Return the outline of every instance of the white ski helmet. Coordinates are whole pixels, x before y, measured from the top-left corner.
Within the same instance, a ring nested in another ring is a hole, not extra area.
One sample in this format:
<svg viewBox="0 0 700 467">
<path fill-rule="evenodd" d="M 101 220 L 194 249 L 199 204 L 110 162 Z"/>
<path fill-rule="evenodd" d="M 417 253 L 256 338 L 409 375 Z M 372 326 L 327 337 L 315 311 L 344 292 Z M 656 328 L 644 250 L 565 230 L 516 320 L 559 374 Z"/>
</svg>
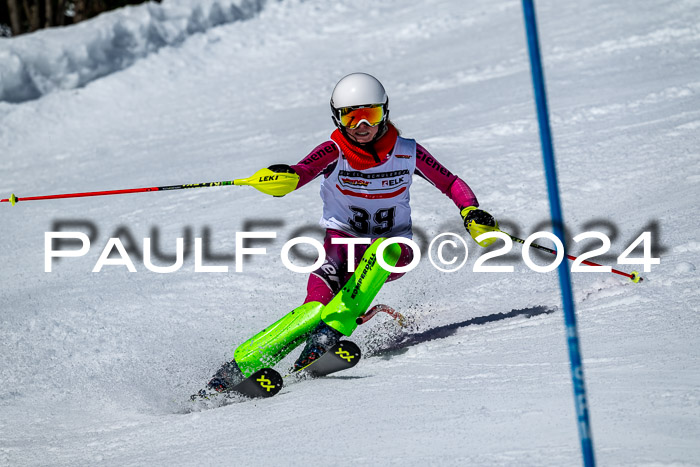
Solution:
<svg viewBox="0 0 700 467">
<path fill-rule="evenodd" d="M 384 88 L 380 81 L 371 75 L 364 73 L 352 73 L 342 78 L 336 85 L 333 91 L 330 102 L 335 125 L 342 131 L 345 131 L 339 120 L 339 109 L 349 107 L 354 107 L 369 106 L 375 104 L 380 104 L 384 106 L 385 118 L 381 125 L 383 127 L 388 117 L 389 112 L 388 103 L 388 97 Z"/>
</svg>

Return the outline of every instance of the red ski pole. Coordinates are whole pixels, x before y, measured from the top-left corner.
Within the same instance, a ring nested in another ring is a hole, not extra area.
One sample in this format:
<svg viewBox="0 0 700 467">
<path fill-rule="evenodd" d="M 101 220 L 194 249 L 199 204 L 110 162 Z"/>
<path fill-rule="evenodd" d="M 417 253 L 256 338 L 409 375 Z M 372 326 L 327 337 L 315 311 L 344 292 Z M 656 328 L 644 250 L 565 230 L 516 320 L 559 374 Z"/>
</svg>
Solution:
<svg viewBox="0 0 700 467">
<path fill-rule="evenodd" d="M 643 281 L 643 279 L 636 270 L 631 273 L 627 273 L 613 268 L 611 268 L 611 272 L 620 275 L 627 277 L 636 283 Z M 553 249 L 549 248 L 533 243 L 531 243 L 530 246 L 536 249 L 550 253 L 556 255 L 557 251 Z M 506 232 L 500 231 L 507 235 L 515 242 L 523 244 L 526 242 L 519 238 L 515 237 L 511 235 Z M 602 266 L 602 265 L 589 261 L 583 259 L 582 264 L 592 266 Z M 576 260 L 577 257 L 570 255 L 566 254 L 566 257 L 570 260 Z"/>
<path fill-rule="evenodd" d="M 252 186 L 262 192 L 274 196 L 282 196 L 292 191 L 296 188 L 299 178 L 298 174 L 277 172 L 266 168 L 260 170 L 248 178 L 229 181 L 209 182 L 166 186 L 126 189 L 102 191 L 59 194 L 42 196 L 18 197 L 13 193 L 8 199 L 0 199 L 0 202 L 8 202 L 14 206 L 18 202 L 22 201 L 45 200 L 113 195 L 186 189 L 238 185 L 245 185 Z"/>
<path fill-rule="evenodd" d="M 0 202 L 9 202 L 14 206 L 17 202 L 24 201 L 45 200 L 71 198 L 99 196 L 160 191 L 193 188 L 233 185 L 233 181 L 224 181 L 220 182 L 214 182 L 191 184 L 176 185 L 170 186 L 152 187 L 114 190 L 90 192 L 71 193 L 28 197 L 17 197 L 14 193 L 8 199 L 0 199 Z"/>
<path fill-rule="evenodd" d="M 391 307 L 383 304 L 378 304 L 373 307 L 367 312 L 356 319 L 358 326 L 367 322 L 379 312 L 383 312 L 386 313 L 398 322 L 401 327 L 405 326 L 405 320 L 403 315 Z"/>
</svg>

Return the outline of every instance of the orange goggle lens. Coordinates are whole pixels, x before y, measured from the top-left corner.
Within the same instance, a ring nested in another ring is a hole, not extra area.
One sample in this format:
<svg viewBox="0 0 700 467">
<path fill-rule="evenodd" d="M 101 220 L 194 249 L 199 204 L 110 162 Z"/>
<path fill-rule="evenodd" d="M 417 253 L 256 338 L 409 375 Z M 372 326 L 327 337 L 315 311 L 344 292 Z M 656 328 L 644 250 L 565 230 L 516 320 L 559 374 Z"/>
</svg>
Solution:
<svg viewBox="0 0 700 467">
<path fill-rule="evenodd" d="M 356 128 L 364 120 L 369 126 L 375 126 L 381 123 L 384 119 L 385 114 L 383 105 L 374 105 L 376 106 L 362 107 L 358 108 L 352 107 L 339 108 L 340 120 L 341 125 L 347 128 L 352 129 Z"/>
</svg>

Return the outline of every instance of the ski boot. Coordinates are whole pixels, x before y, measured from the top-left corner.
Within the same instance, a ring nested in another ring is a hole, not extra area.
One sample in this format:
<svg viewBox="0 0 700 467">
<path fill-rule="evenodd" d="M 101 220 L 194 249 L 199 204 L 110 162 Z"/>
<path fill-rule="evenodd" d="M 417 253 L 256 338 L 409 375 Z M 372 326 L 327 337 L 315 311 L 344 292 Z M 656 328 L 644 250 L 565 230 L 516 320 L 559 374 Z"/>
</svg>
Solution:
<svg viewBox="0 0 700 467">
<path fill-rule="evenodd" d="M 332 328 L 322 321 L 314 330 L 307 340 L 305 347 L 296 361 L 291 371 L 296 372 L 304 368 L 322 356 L 326 351 L 334 346 L 339 341 L 342 334 L 338 331 Z"/>
<path fill-rule="evenodd" d="M 217 392 L 226 392 L 244 380 L 245 377 L 234 360 L 225 363 L 214 375 L 207 385 L 208 388 Z"/>
</svg>

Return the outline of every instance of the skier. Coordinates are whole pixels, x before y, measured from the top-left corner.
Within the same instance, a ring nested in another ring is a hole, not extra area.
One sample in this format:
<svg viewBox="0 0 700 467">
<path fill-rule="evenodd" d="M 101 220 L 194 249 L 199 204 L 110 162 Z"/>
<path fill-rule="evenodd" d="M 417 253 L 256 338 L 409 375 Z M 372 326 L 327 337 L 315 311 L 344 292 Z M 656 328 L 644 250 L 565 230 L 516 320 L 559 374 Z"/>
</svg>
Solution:
<svg viewBox="0 0 700 467">
<path fill-rule="evenodd" d="M 321 356 L 344 335 L 349 336 L 357 326 L 356 318 L 365 312 L 384 283 L 399 278 L 403 274 L 386 271 L 376 262 L 377 248 L 388 237 L 412 238 L 409 193 L 414 173 L 427 180 L 451 199 L 459 209 L 466 229 L 475 237 L 475 225 L 499 227 L 491 215 L 478 208 L 478 201 L 469 186 L 440 163 L 423 147 L 413 140 L 401 137 L 389 118 L 389 101 L 383 85 L 373 76 L 363 73 L 353 73 L 341 79 L 334 88 L 330 102 L 335 129 L 330 140 L 319 145 L 296 165 L 277 164 L 268 168 L 269 174 L 284 174 L 293 181 L 277 195 L 283 195 L 300 188 L 322 174 L 321 197 L 323 201 L 323 215 L 320 223 L 326 230 L 324 244 L 326 259 L 322 266 L 309 275 L 307 287 L 307 295 L 303 304 L 235 349 L 234 360 L 223 365 L 208 384 L 209 388 L 222 393 L 259 369 L 272 366 L 306 340 L 306 344 L 294 366 L 294 370 L 302 369 Z M 411 263 L 414 253 L 407 245 L 387 242 L 382 257 L 387 265 L 401 267 Z M 347 241 L 368 238 L 371 244 L 354 244 L 354 255 Z M 351 260 L 356 267 L 356 273 L 349 272 L 348 264 Z"/>
</svg>

